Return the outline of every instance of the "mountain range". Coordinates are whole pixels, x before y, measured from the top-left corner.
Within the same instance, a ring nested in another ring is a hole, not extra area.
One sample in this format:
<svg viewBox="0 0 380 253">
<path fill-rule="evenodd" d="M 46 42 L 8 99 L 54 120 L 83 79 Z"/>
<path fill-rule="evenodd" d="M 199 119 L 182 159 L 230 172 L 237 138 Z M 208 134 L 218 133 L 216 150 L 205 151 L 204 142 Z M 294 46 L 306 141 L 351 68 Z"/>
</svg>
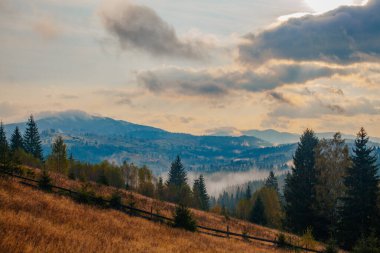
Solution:
<svg viewBox="0 0 380 253">
<path fill-rule="evenodd" d="M 253 168 L 264 169 L 288 169 L 287 165 L 295 150 L 299 135 L 290 133 L 284 133 L 273 130 L 252 130 L 246 131 L 240 136 L 217 136 L 219 134 L 199 136 L 183 133 L 173 133 L 158 128 L 136 124 L 120 120 L 92 115 L 79 111 L 67 111 L 46 115 L 36 120 L 41 136 L 45 156 L 49 155 L 52 142 L 57 135 L 63 136 L 69 152 L 77 159 L 86 162 L 95 163 L 104 160 L 108 160 L 119 164 L 125 162 L 134 163 L 140 166 L 145 165 L 149 166 L 156 175 L 169 170 L 171 161 L 179 154 L 189 171 L 213 172 L 218 171 L 245 171 Z M 15 127 L 18 126 L 22 132 L 25 131 L 26 122 L 5 125 L 5 129 L 9 138 Z M 331 137 L 332 133 L 321 133 L 325 135 Z"/>
<path fill-rule="evenodd" d="M 208 135 L 223 136 L 243 136 L 241 135 L 249 136 L 253 136 L 261 139 L 271 143 L 274 145 L 286 144 L 293 143 L 297 143 L 300 138 L 300 134 L 286 132 L 282 132 L 271 129 L 261 130 L 251 129 L 253 130 L 241 130 L 231 127 L 222 127 L 224 128 L 212 129 L 207 131 Z M 333 132 L 323 132 L 319 133 L 315 133 L 318 138 L 323 138 L 328 139 L 332 138 L 335 133 Z M 346 134 L 342 133 L 342 138 L 349 140 L 354 140 L 357 136 L 350 134 Z M 380 143 L 380 138 L 371 136 L 371 141 L 373 142 Z"/>
</svg>

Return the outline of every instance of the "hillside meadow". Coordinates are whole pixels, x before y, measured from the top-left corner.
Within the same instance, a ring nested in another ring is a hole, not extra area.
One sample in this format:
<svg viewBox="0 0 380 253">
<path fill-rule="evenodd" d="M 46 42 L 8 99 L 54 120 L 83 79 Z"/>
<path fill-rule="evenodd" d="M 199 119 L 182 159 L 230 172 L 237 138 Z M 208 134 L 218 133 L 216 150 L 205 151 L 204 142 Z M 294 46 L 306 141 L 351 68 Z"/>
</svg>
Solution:
<svg viewBox="0 0 380 253">
<path fill-rule="evenodd" d="M 1 178 L 0 183 L 0 241 L 0 252 L 289 252 L 264 243 L 254 241 L 246 242 L 241 240 L 221 238 L 199 233 L 193 233 L 128 215 L 114 210 L 104 209 L 77 203 L 66 197 L 55 194 L 51 194 L 19 184 L 16 180 Z M 229 220 L 232 232 L 242 227 L 252 235 L 258 235 L 272 238 L 276 236 L 278 232 L 262 227 L 256 226 L 235 220 Z M 218 215 L 193 210 L 196 218 L 200 224 L 216 227 L 224 218 Z M 138 195 L 134 197 L 139 200 L 137 206 L 146 204 L 150 201 L 153 205 L 155 201 Z M 54 180 L 73 186 L 79 182 L 62 179 L 56 175 Z M 171 204 L 160 202 L 165 208 L 164 214 L 170 214 Z M 98 191 L 105 193 L 112 190 L 107 187 L 103 187 Z"/>
</svg>

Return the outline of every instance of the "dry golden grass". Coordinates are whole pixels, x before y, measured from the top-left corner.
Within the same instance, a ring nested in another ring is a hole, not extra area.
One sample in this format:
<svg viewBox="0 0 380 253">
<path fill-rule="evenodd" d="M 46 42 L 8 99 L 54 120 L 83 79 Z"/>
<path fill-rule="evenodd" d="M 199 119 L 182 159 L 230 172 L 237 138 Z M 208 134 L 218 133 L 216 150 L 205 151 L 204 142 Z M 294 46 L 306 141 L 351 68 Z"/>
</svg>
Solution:
<svg viewBox="0 0 380 253">
<path fill-rule="evenodd" d="M 66 197 L 47 193 L 22 185 L 12 179 L 0 179 L 0 252 L 287 252 L 277 249 L 273 246 L 257 242 L 245 242 L 240 240 L 220 238 L 202 234 L 189 232 L 139 218 L 130 216 L 117 211 L 98 208 L 79 204 Z M 197 217 L 204 214 L 197 211 Z M 219 222 L 215 216 L 214 222 Z"/>
<path fill-rule="evenodd" d="M 224 216 L 210 212 L 206 212 L 195 209 L 191 209 L 198 224 L 217 229 L 226 230 L 227 224 L 231 232 L 240 233 L 244 231 L 253 236 L 262 237 L 268 239 L 275 239 L 280 231 L 257 225 L 241 220 L 230 217 L 226 219 Z M 132 196 L 135 207 L 148 211 L 152 209 L 154 213 L 171 218 L 175 209 L 175 205 L 171 203 L 161 201 L 144 196 L 135 192 L 124 190 L 118 190 L 122 195 L 123 203 L 128 205 L 129 202 Z M 79 190 L 83 184 L 78 181 L 70 180 L 58 173 L 50 173 L 54 185 L 57 185 L 68 189 Z M 91 188 L 98 194 L 102 196 L 111 196 L 116 189 L 112 187 L 91 183 Z M 287 236 L 296 239 L 297 237 L 288 233 Z"/>
</svg>

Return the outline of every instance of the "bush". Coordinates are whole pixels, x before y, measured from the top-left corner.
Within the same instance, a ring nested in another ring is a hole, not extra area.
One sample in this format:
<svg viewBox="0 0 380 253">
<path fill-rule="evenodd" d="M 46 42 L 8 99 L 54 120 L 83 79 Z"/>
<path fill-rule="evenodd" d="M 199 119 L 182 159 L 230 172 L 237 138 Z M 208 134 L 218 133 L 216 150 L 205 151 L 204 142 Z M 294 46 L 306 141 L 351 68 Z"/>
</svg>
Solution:
<svg viewBox="0 0 380 253">
<path fill-rule="evenodd" d="M 51 183 L 51 179 L 46 169 L 45 168 L 42 172 L 41 176 L 38 182 L 38 186 L 43 190 L 47 191 L 51 191 L 52 187 Z"/>
<path fill-rule="evenodd" d="M 284 248 L 288 247 L 288 245 L 285 234 L 283 233 L 279 233 L 276 239 L 276 246 L 280 248 Z"/>
<path fill-rule="evenodd" d="M 305 232 L 301 238 L 301 245 L 306 248 L 310 249 L 314 249 L 317 244 L 314 238 L 312 233 L 312 229 L 311 228 L 307 228 Z"/>
<path fill-rule="evenodd" d="M 83 184 L 81 188 L 78 192 L 76 199 L 79 203 L 89 204 L 94 203 L 96 196 L 95 192 L 92 190 L 91 185 L 87 184 Z"/>
<path fill-rule="evenodd" d="M 372 235 L 367 238 L 362 238 L 357 242 L 352 251 L 354 253 L 380 253 L 380 243 L 378 238 L 377 238 L 373 235 Z"/>
<path fill-rule="evenodd" d="M 178 205 L 175 210 L 174 219 L 174 227 L 184 228 L 185 229 L 193 232 L 196 231 L 196 222 L 192 216 L 192 215 L 190 211 L 186 206 L 182 205 Z"/>
<path fill-rule="evenodd" d="M 119 191 L 115 191 L 111 196 L 110 200 L 109 201 L 110 207 L 116 209 L 120 209 L 122 205 L 122 200 L 121 193 Z"/>
</svg>

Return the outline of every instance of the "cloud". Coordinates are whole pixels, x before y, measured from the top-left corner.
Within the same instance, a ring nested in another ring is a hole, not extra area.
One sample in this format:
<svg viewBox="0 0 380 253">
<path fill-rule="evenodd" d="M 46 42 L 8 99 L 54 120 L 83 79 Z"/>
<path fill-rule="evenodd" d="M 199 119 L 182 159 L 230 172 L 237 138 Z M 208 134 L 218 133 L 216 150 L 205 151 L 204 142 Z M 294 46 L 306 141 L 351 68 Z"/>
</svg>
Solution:
<svg viewBox="0 0 380 253">
<path fill-rule="evenodd" d="M 378 61 L 380 56 L 380 30 L 378 29 L 380 26 L 380 1 L 372 0 L 365 6 L 352 6 L 342 7 L 324 14 L 315 16 L 311 15 L 300 18 L 294 18 L 273 29 L 265 31 L 256 35 L 250 34 L 246 35 L 247 42 L 239 46 L 239 58 L 241 62 L 255 65 L 259 65 L 271 59 L 285 59 L 299 61 L 322 61 L 343 64 L 349 64 L 357 62 L 374 61 Z"/>
<path fill-rule="evenodd" d="M 35 32 L 41 36 L 43 38 L 47 40 L 51 40 L 57 38 L 61 32 L 61 30 L 58 24 L 51 18 L 45 18 L 47 17 L 40 19 L 39 21 L 34 24 L 34 28 Z"/>
<path fill-rule="evenodd" d="M 220 127 L 216 128 L 210 129 L 205 130 L 205 134 L 207 135 L 218 136 L 239 136 L 243 135 L 241 131 L 234 127 Z"/>
<path fill-rule="evenodd" d="M 160 56 L 193 59 L 201 59 L 205 57 L 207 47 L 205 43 L 199 40 L 181 40 L 177 35 L 173 27 L 166 22 L 152 9 L 146 6 L 136 5 L 129 3 L 116 4 L 115 8 L 103 7 L 100 14 L 104 25 L 107 31 L 116 37 L 119 41 L 122 49 L 127 49 L 132 48 L 144 51 L 154 56 Z"/>
<path fill-rule="evenodd" d="M 323 95 L 316 95 L 306 100 L 305 99 L 304 104 L 298 106 L 290 105 L 284 105 L 276 107 L 273 111 L 268 114 L 268 116 L 274 119 L 280 117 L 291 119 L 313 119 L 328 115 L 337 116 L 343 116 L 350 117 L 360 115 L 376 115 L 380 114 L 380 110 L 379 101 L 368 100 L 368 99 L 362 97 L 340 100 L 333 100 Z"/>
<path fill-rule="evenodd" d="M 268 96 L 273 99 L 281 103 L 289 104 L 293 104 L 293 102 L 282 93 L 274 91 L 270 91 L 272 92 L 268 92 Z"/>
<path fill-rule="evenodd" d="M 173 68 L 168 68 L 151 71 L 144 71 L 137 73 L 137 83 L 154 93 L 171 93 L 189 96 L 195 96 L 216 97 L 226 95 L 239 90 L 255 92 L 269 91 L 287 84 L 302 84 L 308 81 L 324 77 L 331 77 L 337 74 L 345 75 L 349 72 L 347 69 L 331 67 L 312 63 L 276 63 L 256 70 L 246 69 L 231 70 L 233 69 L 200 70 Z"/>
</svg>

